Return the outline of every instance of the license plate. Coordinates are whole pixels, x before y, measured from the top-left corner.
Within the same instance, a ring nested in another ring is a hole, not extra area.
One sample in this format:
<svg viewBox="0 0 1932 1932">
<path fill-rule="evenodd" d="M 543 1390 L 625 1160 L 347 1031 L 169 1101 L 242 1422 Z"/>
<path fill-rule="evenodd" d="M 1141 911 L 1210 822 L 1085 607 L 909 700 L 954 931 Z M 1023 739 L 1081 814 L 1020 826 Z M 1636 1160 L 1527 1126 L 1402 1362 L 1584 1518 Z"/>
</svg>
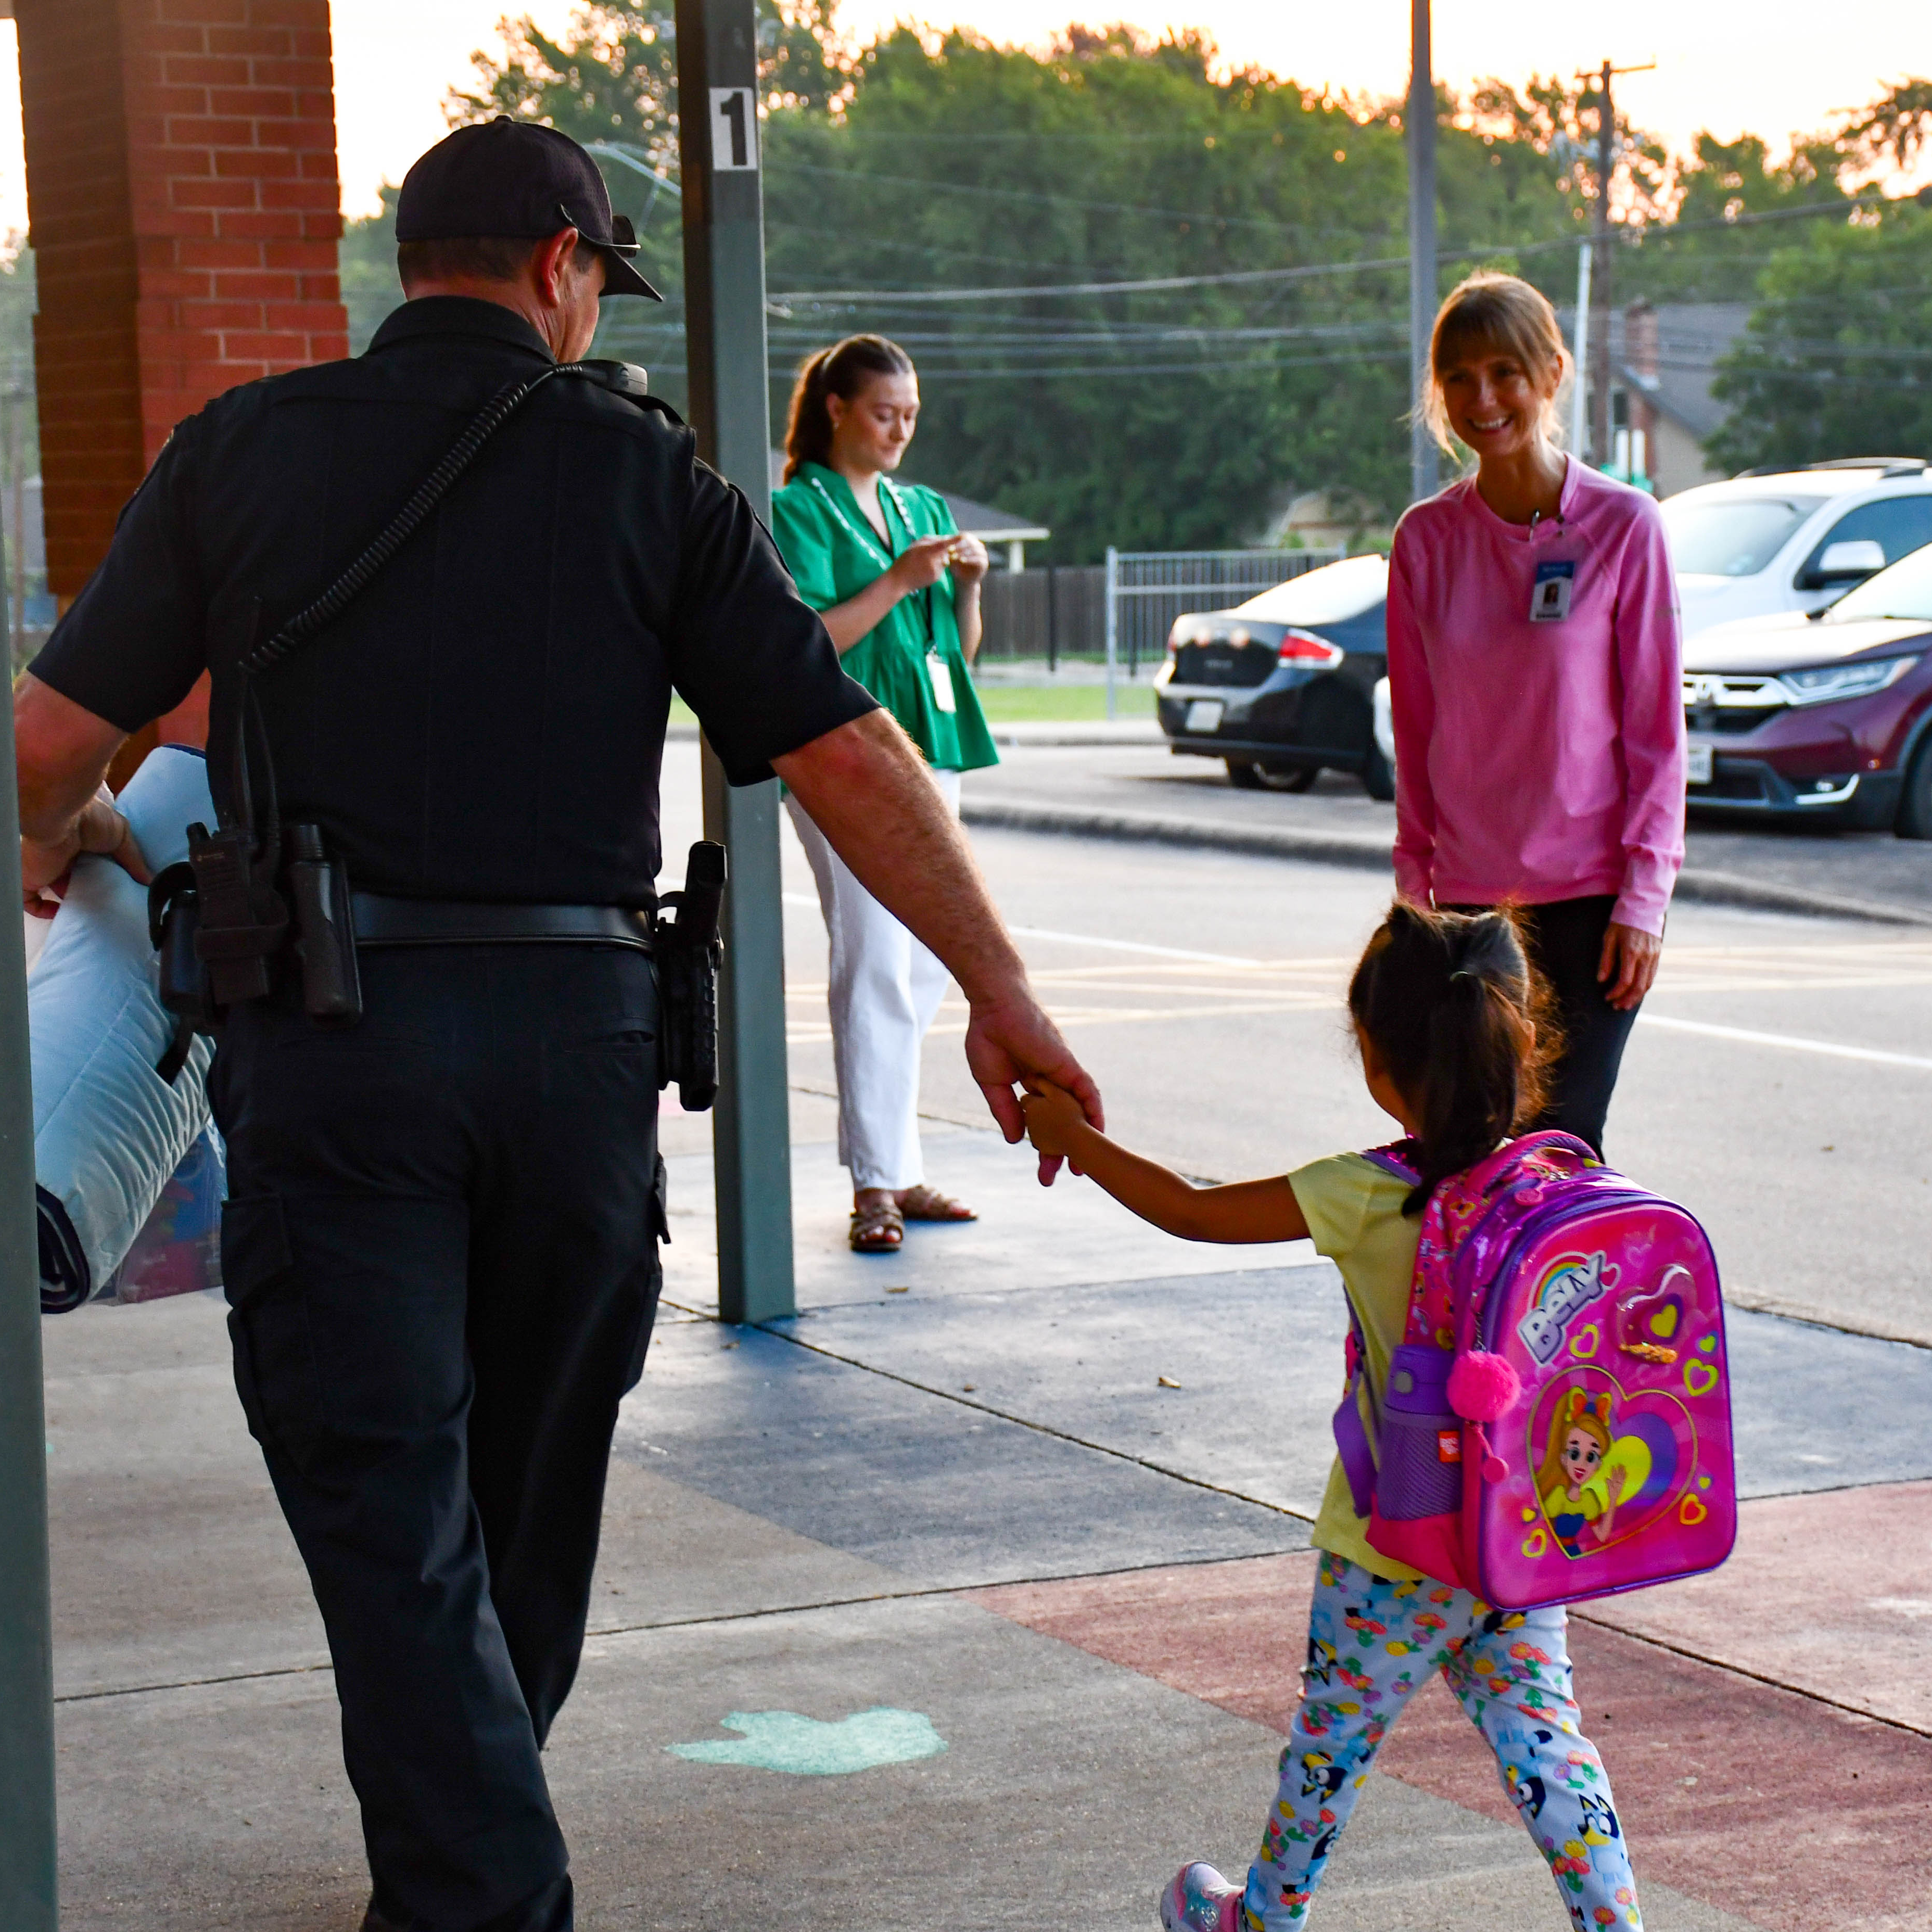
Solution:
<svg viewBox="0 0 1932 1932">
<path fill-rule="evenodd" d="M 1687 781 L 1691 785 L 1708 785 L 1714 781 L 1714 748 L 1708 744 L 1694 744 L 1688 746 L 1687 759 Z"/>
<path fill-rule="evenodd" d="M 1215 733 L 1220 728 L 1225 707 L 1221 701 L 1196 699 L 1190 704 L 1185 716 L 1185 729 L 1190 733 Z"/>
</svg>

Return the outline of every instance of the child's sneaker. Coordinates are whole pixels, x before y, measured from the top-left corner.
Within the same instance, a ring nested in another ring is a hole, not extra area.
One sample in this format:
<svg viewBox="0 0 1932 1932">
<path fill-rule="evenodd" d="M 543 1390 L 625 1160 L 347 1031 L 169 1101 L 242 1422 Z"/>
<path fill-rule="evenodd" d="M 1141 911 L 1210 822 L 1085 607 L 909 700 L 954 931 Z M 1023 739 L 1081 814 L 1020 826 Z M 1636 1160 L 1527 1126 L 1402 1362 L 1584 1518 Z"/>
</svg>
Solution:
<svg viewBox="0 0 1932 1932">
<path fill-rule="evenodd" d="M 1243 1889 L 1231 1885 L 1214 1867 L 1203 1862 L 1195 1862 L 1184 1867 L 1164 1890 L 1160 1900 L 1160 1923 L 1164 1932 L 1239 1932 Z"/>
</svg>

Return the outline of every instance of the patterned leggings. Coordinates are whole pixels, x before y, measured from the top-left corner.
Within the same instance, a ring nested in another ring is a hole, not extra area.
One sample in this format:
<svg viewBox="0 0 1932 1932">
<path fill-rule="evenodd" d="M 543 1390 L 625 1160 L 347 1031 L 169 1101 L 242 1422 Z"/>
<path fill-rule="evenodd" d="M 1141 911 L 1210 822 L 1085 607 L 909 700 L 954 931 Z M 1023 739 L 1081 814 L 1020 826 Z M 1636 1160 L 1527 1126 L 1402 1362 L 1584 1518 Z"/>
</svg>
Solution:
<svg viewBox="0 0 1932 1932">
<path fill-rule="evenodd" d="M 1469 1594 L 1432 1582 L 1389 1582 L 1336 1555 L 1324 1552 L 1313 1600 L 1301 1703 L 1280 1760 L 1280 1785 L 1256 1863 L 1250 1871 L 1241 1922 L 1246 1932 L 1300 1932 L 1329 1854 L 1351 1815 L 1378 1747 L 1408 1699 L 1437 1670 L 1495 1751 L 1504 1790 L 1550 1866 L 1577 1932 L 1642 1928 L 1634 1877 L 1601 1759 L 1581 1732 L 1567 1652 L 1567 1616 L 1562 1607 L 1526 1612 L 1492 1611 Z"/>
</svg>

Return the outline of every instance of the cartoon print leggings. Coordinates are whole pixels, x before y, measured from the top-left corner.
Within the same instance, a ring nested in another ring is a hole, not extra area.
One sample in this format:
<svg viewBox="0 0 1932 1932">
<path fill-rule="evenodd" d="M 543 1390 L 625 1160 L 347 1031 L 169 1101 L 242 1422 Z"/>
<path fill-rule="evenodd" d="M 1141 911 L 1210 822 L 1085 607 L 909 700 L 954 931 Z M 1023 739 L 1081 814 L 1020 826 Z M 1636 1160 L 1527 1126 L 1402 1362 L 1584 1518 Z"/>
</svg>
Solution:
<svg viewBox="0 0 1932 1932">
<path fill-rule="evenodd" d="M 1303 1928 L 1328 1858 L 1349 1818 L 1378 1746 L 1409 1697 L 1438 1670 L 1495 1752 L 1504 1789 L 1549 1864 L 1577 1932 L 1641 1928 L 1634 1876 L 1600 1757 L 1581 1732 L 1567 1652 L 1567 1616 L 1561 1607 L 1526 1612 L 1492 1611 L 1468 1593 L 1432 1582 L 1390 1582 L 1336 1555 L 1324 1552 L 1313 1598 L 1302 1701 L 1280 1761 L 1281 1783 L 1257 1862 L 1249 1874 L 1242 1922 L 1246 1932 L 1284 1932 Z"/>
</svg>

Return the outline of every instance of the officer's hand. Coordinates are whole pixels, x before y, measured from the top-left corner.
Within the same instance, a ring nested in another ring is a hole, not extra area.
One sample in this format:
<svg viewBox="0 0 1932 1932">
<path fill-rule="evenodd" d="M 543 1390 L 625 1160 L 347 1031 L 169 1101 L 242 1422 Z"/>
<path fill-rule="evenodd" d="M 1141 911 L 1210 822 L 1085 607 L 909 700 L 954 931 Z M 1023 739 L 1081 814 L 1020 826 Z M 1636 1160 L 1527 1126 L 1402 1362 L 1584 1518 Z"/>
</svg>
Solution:
<svg viewBox="0 0 1932 1932">
<path fill-rule="evenodd" d="M 947 567 L 951 552 L 961 540 L 953 535 L 947 535 L 916 539 L 892 564 L 890 574 L 902 595 L 915 593 L 936 584 Z"/>
<path fill-rule="evenodd" d="M 953 539 L 955 546 L 950 566 L 956 582 L 962 585 L 976 584 L 985 577 L 990 566 L 990 559 L 985 544 L 977 538 L 962 535 Z"/>
<path fill-rule="evenodd" d="M 29 914 L 52 919 L 65 895 L 75 857 L 84 853 L 109 856 L 140 884 L 148 884 L 152 875 L 128 820 L 115 806 L 111 793 L 104 784 L 85 806 L 64 838 L 45 843 L 22 836 L 20 843 L 23 907 Z"/>
<path fill-rule="evenodd" d="M 1104 1114 L 1096 1084 L 1075 1059 L 1053 1023 L 1022 982 L 997 997 L 974 1003 L 965 1045 L 969 1066 L 1007 1142 L 1016 1144 L 1025 1132 L 1025 1120 L 1014 1086 L 1030 1082 L 1058 1087 L 1071 1096 L 1088 1122 L 1097 1130 L 1104 1129 Z M 1040 1168 L 1042 1183 L 1049 1183 L 1060 1164 L 1060 1156 L 1042 1154 Z"/>
</svg>

